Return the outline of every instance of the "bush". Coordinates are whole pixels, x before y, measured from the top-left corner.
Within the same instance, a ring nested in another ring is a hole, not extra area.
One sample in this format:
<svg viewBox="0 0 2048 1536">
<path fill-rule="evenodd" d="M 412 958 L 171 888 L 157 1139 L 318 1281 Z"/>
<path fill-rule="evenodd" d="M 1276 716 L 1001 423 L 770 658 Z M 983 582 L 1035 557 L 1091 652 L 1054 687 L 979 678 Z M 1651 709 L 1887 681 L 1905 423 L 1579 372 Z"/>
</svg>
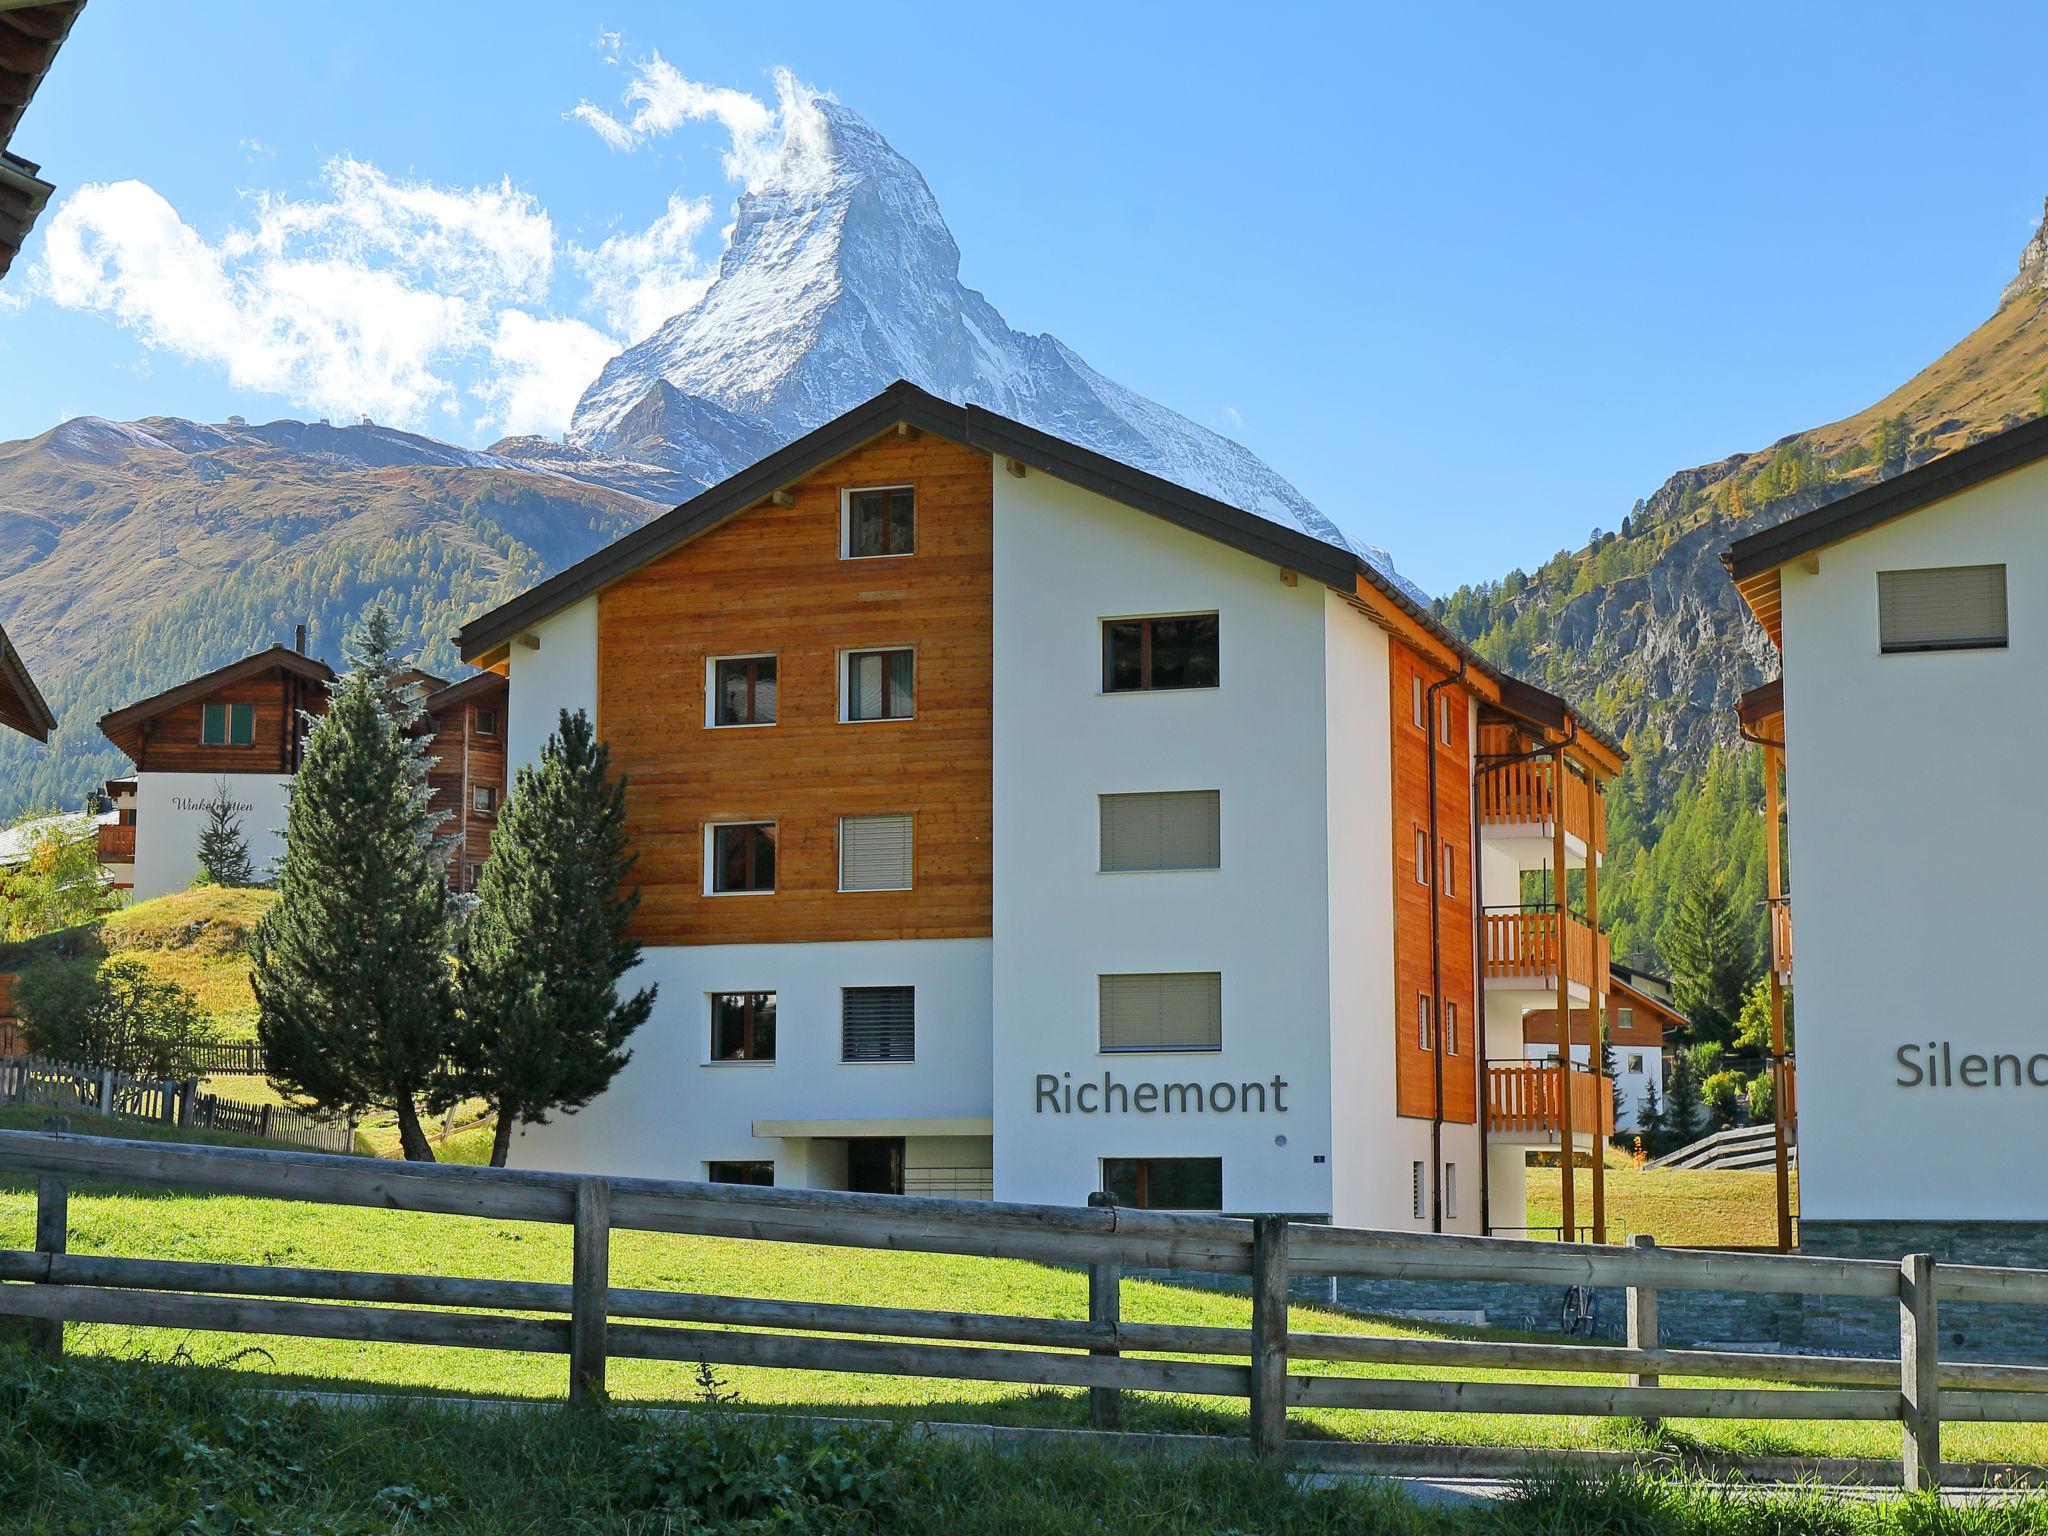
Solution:
<svg viewBox="0 0 2048 1536">
<path fill-rule="evenodd" d="M 1701 1097 L 1710 1114 L 1719 1125 L 1725 1126 L 1733 1123 L 1744 1100 L 1746 1084 L 1741 1074 L 1731 1070 L 1723 1070 L 1706 1077 L 1701 1086 Z"/>
<path fill-rule="evenodd" d="M 1760 1124 L 1772 1122 L 1774 1118 L 1774 1084 L 1770 1071 L 1763 1071 L 1750 1081 L 1747 1088 L 1748 1116 L 1752 1123 Z"/>
<path fill-rule="evenodd" d="M 215 1039 L 213 1027 L 192 994 L 182 987 L 154 979 L 138 961 L 126 959 L 49 962 L 25 971 L 17 987 L 17 1004 L 31 1048 L 36 1054 L 70 1064 L 113 1070 L 129 1076 L 156 1079 L 191 1076 L 195 1049 Z"/>
</svg>

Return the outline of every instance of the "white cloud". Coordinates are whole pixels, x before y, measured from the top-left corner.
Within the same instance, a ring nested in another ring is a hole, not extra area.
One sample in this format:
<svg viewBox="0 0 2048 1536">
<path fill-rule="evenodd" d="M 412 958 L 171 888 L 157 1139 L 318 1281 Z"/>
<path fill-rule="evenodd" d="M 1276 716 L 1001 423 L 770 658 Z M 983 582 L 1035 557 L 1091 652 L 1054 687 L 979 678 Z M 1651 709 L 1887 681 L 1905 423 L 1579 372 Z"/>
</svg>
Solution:
<svg viewBox="0 0 2048 1536">
<path fill-rule="evenodd" d="M 692 121 L 715 120 L 728 132 L 729 148 L 721 159 L 726 175 L 751 187 L 759 185 L 771 172 L 798 173 L 808 164 L 822 164 L 823 118 L 818 109 L 819 93 L 780 67 L 773 73 L 777 99 L 773 106 L 746 92 L 690 80 L 657 53 L 637 63 L 620 99 L 629 110 L 622 117 L 585 100 L 568 114 L 591 128 L 612 148 L 629 152 Z"/>
<path fill-rule="evenodd" d="M 570 257 L 589 287 L 588 301 L 613 330 L 633 342 L 647 336 L 667 319 L 695 305 L 713 280 L 716 271 L 698 252 L 696 243 L 715 215 L 709 198 L 688 199 L 672 192 L 665 211 L 642 232 L 609 236 L 593 249 L 571 244 Z"/>
<path fill-rule="evenodd" d="M 145 346 L 221 367 L 235 386 L 283 396 L 296 405 L 338 417 L 362 414 L 405 427 L 459 411 L 465 392 L 487 405 L 486 421 L 517 422 L 524 431 L 561 427 L 575 398 L 570 383 L 541 379 L 548 365 L 579 368 L 573 391 L 585 386 L 615 345 L 579 321 L 537 322 L 525 310 L 545 305 L 554 273 L 553 223 L 536 201 L 509 184 L 463 190 L 394 179 L 371 165 L 343 157 L 323 172 L 324 196 L 304 199 L 257 195 L 253 219 L 210 242 L 153 189 L 138 181 L 88 185 L 67 199 L 50 221 L 35 288 L 62 307 L 101 313 L 135 332 Z M 541 403 L 561 405 L 551 419 Z"/>
</svg>

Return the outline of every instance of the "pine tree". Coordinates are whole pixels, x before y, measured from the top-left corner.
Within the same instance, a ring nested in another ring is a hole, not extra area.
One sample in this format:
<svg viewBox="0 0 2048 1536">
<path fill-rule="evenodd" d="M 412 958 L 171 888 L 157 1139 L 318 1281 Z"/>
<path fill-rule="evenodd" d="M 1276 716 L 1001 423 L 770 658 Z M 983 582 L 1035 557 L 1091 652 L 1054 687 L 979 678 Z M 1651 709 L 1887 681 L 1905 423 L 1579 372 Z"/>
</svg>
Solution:
<svg viewBox="0 0 2048 1536">
<path fill-rule="evenodd" d="M 258 882 L 228 781 L 224 777 L 217 781 L 214 797 L 204 805 L 207 819 L 199 838 L 200 884 L 234 888 L 253 886 Z"/>
<path fill-rule="evenodd" d="M 253 935 L 253 983 L 259 1006 L 258 1029 L 273 1082 L 324 1110 L 358 1115 L 374 1108 L 394 1111 L 406 1159 L 434 1160 L 418 1116 L 418 1101 L 432 1094 L 455 1034 L 445 874 L 448 847 L 434 834 L 443 814 L 430 811 L 419 688 L 398 681 L 395 625 L 388 611 L 373 605 L 349 639 L 349 671 L 333 686 L 329 710 L 312 726 L 288 804 L 285 853 L 278 875 L 279 898 Z"/>
<path fill-rule="evenodd" d="M 1600 1049 L 1601 1053 L 1601 1071 L 1609 1080 L 1612 1111 L 1617 1130 L 1624 1116 L 1624 1105 L 1616 1052 L 1603 1024 Z"/>
<path fill-rule="evenodd" d="M 1690 1140 L 1699 1128 L 1702 1106 L 1700 1086 L 1689 1052 L 1681 1050 L 1675 1053 L 1663 1120 L 1664 1126 L 1682 1143 Z"/>
<path fill-rule="evenodd" d="M 1720 874 L 1696 867 L 1670 920 L 1663 948 L 1673 972 L 1675 1001 L 1688 1020 L 1695 1041 L 1729 1043 L 1734 1038 L 1743 1003 L 1757 973 L 1757 945 L 1753 922 L 1738 904 L 1727 880 Z"/>
<path fill-rule="evenodd" d="M 588 716 L 564 710 L 536 768 L 523 765 L 500 818 L 478 883 L 477 906 L 463 929 L 456 1092 L 486 1098 L 498 1110 L 491 1165 L 504 1166 L 515 1124 L 544 1124 L 551 1110 L 575 1111 L 600 1093 L 629 1059 L 623 1043 L 649 1017 L 656 991 L 650 986 L 621 1001 L 617 984 L 639 961 L 639 947 L 625 932 L 639 895 L 623 888 L 635 859 L 626 849 L 624 781 L 611 779 L 607 746 L 597 742 Z"/>
<path fill-rule="evenodd" d="M 1656 1083 L 1653 1081 L 1647 1085 L 1645 1095 L 1638 1110 L 1637 1127 L 1645 1136 L 1652 1137 L 1659 1135 L 1665 1127 L 1665 1118 Z"/>
</svg>

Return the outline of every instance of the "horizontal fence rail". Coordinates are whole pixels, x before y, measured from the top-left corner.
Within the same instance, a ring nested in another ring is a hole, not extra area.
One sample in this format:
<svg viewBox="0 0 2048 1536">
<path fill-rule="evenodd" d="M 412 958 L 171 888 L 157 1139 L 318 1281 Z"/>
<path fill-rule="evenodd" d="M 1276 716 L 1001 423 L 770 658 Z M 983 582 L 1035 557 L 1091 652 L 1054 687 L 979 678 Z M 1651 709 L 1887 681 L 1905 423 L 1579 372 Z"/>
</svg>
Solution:
<svg viewBox="0 0 2048 1536">
<path fill-rule="evenodd" d="M 0 1103 L 150 1121 L 193 1128 L 236 1132 L 285 1142 L 317 1152 L 348 1153 L 354 1148 L 354 1129 L 347 1121 L 319 1118 L 284 1104 L 249 1102 L 202 1092 L 197 1079 L 161 1080 L 131 1077 L 112 1070 L 57 1063 L 26 1056 L 0 1062 Z"/>
<path fill-rule="evenodd" d="M 40 1349 L 61 1351 L 63 1322 L 493 1349 L 569 1356 L 572 1403 L 601 1403 L 609 1357 L 1087 1388 L 1093 1424 L 1115 1425 L 1119 1392 L 1150 1391 L 1250 1399 L 1252 1450 L 1263 1459 L 1283 1459 L 1287 1408 L 1900 1422 L 1907 1485 L 1935 1485 L 1940 1421 L 2048 1421 L 2048 1366 L 1938 1361 L 1938 1302 L 2048 1303 L 2048 1272 L 1790 1255 L 1609 1246 L 1341 1229 L 1289 1220 L 981 1202 L 390 1162 L 310 1153 L 122 1141 L 49 1132 L 0 1132 L 0 1174 L 37 1180 L 36 1248 L 0 1251 L 0 1314 L 29 1319 Z M 321 1204 L 555 1223 L 572 1227 L 572 1276 L 565 1284 L 67 1253 L 69 1188 L 112 1183 Z M 1088 1317 L 1060 1318 L 687 1293 L 609 1285 L 609 1244 L 614 1229 L 1034 1260 L 1089 1267 Z M 1289 1330 L 1288 1276 L 1346 1275 L 1625 1288 L 1629 1297 L 1627 1344 L 1418 1339 Z M 1902 1348 L 1898 1359 L 1661 1347 L 1655 1298 L 1669 1289 L 1800 1293 L 1891 1301 L 1899 1307 Z M 1131 1322 L 1120 1318 L 1120 1280 L 1127 1269 L 1176 1269 L 1250 1277 L 1250 1328 Z M 1501 1370 L 1622 1377 L 1622 1382 L 1500 1382 L 1299 1372 L 1299 1363 L 1365 1364 L 1433 1371 Z M 1661 1385 L 1676 1376 L 1729 1385 Z"/>
</svg>

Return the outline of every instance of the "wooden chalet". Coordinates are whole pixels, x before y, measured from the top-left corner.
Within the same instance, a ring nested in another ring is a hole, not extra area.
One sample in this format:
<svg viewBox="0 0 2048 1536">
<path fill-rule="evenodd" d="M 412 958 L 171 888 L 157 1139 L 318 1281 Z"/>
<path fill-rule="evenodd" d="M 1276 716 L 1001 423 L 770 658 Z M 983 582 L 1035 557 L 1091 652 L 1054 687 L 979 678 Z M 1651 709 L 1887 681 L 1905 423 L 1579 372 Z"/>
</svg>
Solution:
<svg viewBox="0 0 2048 1536">
<path fill-rule="evenodd" d="M 506 726 L 509 680 L 499 672 L 479 672 L 471 677 L 432 689 L 425 699 L 435 761 L 429 775 L 433 809 L 447 812 L 452 820 L 443 824 L 443 833 L 460 832 L 460 843 L 451 857 L 449 876 L 451 888 L 474 891 L 508 787 Z"/>
<path fill-rule="evenodd" d="M 100 729 L 133 763 L 137 773 L 291 774 L 297 770 L 303 751 L 303 733 L 298 725 L 300 712 L 324 713 L 334 672 L 323 662 L 283 645 L 275 645 L 101 717 Z"/>
</svg>

